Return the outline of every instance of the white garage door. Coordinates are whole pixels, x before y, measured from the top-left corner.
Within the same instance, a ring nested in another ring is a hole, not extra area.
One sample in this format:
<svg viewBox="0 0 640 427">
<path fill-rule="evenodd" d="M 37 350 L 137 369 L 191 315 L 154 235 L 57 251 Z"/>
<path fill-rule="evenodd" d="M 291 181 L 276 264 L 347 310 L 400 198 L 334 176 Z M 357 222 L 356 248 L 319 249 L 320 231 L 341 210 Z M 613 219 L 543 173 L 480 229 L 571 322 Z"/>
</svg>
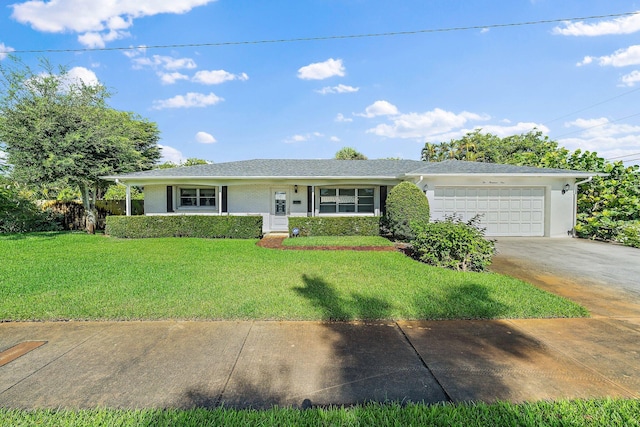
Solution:
<svg viewBox="0 0 640 427">
<path fill-rule="evenodd" d="M 475 214 L 481 214 L 481 225 L 486 228 L 486 236 L 544 236 L 544 188 L 532 187 L 496 188 L 474 187 L 436 187 L 433 205 L 431 209 L 433 219 L 442 219 L 446 216 L 456 214 L 467 220 L 471 219 Z"/>
</svg>

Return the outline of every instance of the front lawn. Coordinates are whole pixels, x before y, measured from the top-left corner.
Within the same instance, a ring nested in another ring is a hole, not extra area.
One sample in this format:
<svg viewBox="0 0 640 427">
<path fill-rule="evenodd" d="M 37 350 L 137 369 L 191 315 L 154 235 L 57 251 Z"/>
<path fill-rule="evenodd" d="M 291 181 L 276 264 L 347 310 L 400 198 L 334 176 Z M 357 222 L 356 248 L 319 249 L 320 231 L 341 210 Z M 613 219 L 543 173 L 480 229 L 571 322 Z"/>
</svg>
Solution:
<svg viewBox="0 0 640 427">
<path fill-rule="evenodd" d="M 490 273 L 461 273 L 428 266 L 417 262 L 398 252 L 272 250 L 256 246 L 256 240 L 221 240 L 186 238 L 170 238 L 129 240 L 70 233 L 38 234 L 0 236 L 0 320 L 117 319 L 278 319 L 305 320 L 405 319 L 530 318 L 587 316 L 587 311 L 576 304 L 509 277 Z"/>
</svg>

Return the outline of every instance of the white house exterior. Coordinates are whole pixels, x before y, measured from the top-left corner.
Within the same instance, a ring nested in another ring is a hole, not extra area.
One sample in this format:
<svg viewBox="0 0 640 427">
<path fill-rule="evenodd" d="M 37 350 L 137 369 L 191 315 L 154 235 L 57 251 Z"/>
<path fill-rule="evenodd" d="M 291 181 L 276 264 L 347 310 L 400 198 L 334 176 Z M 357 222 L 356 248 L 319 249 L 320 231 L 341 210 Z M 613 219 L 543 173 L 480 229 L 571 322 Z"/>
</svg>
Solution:
<svg viewBox="0 0 640 427">
<path fill-rule="evenodd" d="M 540 236 L 553 237 L 568 236 L 575 225 L 575 186 L 595 174 L 576 171 L 457 161 L 433 163 L 409 160 L 281 160 L 269 159 L 243 161 L 155 170 L 106 177 L 124 185 L 144 187 L 146 215 L 263 215 L 263 233 L 288 231 L 288 218 L 294 216 L 379 216 L 384 213 L 386 197 L 392 187 L 403 181 L 413 182 L 423 190 L 430 203 L 432 221 L 456 214 L 468 219 L 480 213 L 487 236 Z"/>
</svg>

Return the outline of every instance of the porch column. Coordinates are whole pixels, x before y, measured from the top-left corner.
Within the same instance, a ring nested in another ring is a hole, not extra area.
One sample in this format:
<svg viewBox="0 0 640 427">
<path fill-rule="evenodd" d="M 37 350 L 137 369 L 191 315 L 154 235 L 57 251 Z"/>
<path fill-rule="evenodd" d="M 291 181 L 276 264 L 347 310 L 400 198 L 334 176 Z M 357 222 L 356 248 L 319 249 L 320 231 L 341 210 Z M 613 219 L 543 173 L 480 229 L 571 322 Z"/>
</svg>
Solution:
<svg viewBox="0 0 640 427">
<path fill-rule="evenodd" d="M 311 186 L 311 208 L 312 206 L 311 215 L 312 217 L 315 216 L 315 186 Z"/>
<path fill-rule="evenodd" d="M 126 185 L 126 216 L 131 216 L 131 189 L 130 185 Z"/>
<path fill-rule="evenodd" d="M 217 187 L 218 193 L 217 201 L 218 205 L 218 214 L 221 215 L 222 215 L 222 186 L 219 186 Z"/>
</svg>

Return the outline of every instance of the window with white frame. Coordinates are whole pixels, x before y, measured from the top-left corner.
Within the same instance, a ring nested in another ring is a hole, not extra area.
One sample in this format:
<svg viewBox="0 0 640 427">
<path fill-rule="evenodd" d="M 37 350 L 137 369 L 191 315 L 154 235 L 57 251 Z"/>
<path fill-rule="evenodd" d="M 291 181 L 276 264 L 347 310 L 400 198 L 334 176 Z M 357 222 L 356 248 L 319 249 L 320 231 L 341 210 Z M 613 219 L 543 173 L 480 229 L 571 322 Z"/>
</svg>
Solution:
<svg viewBox="0 0 640 427">
<path fill-rule="evenodd" d="M 180 191 L 179 203 L 180 207 L 210 207 L 212 208 L 216 206 L 216 188 L 181 188 Z"/>
<path fill-rule="evenodd" d="M 320 196 L 319 213 L 374 213 L 374 188 L 320 188 Z"/>
</svg>

